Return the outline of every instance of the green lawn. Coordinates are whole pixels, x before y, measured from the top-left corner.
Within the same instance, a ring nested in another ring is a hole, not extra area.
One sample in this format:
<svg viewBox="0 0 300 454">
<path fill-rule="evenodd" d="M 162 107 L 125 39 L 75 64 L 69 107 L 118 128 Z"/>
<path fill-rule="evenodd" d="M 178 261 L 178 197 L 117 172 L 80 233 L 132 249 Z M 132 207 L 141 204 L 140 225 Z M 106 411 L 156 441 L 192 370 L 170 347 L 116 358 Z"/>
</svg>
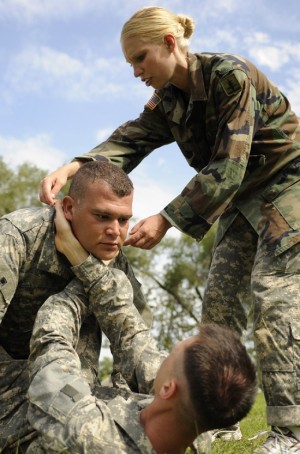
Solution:
<svg viewBox="0 0 300 454">
<path fill-rule="evenodd" d="M 211 454 L 251 454 L 256 447 L 257 447 L 265 440 L 266 436 L 259 437 L 258 439 L 251 441 L 247 439 L 254 436 L 258 433 L 269 429 L 266 423 L 266 418 L 265 403 L 263 393 L 259 391 L 254 405 L 247 417 L 241 421 L 241 430 L 243 434 L 243 439 L 235 442 L 226 442 L 219 440 L 213 443 L 212 447 Z"/>
</svg>

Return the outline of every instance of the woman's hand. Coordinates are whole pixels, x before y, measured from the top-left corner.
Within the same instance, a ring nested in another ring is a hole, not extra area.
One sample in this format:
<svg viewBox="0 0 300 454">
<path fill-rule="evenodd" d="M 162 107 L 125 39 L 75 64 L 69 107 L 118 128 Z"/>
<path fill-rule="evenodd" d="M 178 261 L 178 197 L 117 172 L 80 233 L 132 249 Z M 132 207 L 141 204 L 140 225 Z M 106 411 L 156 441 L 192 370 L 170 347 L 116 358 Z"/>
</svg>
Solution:
<svg viewBox="0 0 300 454">
<path fill-rule="evenodd" d="M 156 214 L 140 221 L 140 222 L 133 227 L 129 233 L 130 237 L 124 242 L 124 246 L 130 245 L 136 247 L 143 249 L 150 249 L 159 243 L 166 233 L 168 229 L 173 226 L 160 214 Z"/>
<path fill-rule="evenodd" d="M 65 217 L 61 204 L 61 202 L 57 200 L 55 204 L 55 209 L 56 211 L 54 223 L 56 228 L 55 243 L 57 250 L 66 256 L 72 266 L 78 265 L 85 261 L 89 254 L 87 252 L 81 245 L 73 233 L 69 222 Z"/>
<path fill-rule="evenodd" d="M 71 178 L 81 166 L 83 164 L 77 160 L 73 162 L 59 168 L 55 171 L 51 173 L 43 179 L 41 180 L 39 193 L 40 201 L 47 204 L 51 206 L 55 205 L 55 199 L 61 188 L 66 184 L 67 180 Z"/>
</svg>

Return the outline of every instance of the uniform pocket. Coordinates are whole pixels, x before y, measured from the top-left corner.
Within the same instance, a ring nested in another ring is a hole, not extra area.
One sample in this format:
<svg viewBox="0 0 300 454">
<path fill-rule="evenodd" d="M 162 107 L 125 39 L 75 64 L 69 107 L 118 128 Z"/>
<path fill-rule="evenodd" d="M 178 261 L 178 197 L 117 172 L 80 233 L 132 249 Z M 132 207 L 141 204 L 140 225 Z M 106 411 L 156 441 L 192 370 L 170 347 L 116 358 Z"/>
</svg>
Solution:
<svg viewBox="0 0 300 454">
<path fill-rule="evenodd" d="M 262 196 L 267 202 L 272 203 L 292 229 L 296 230 L 300 228 L 300 163 L 297 159 L 279 174 L 277 178 L 263 191 Z"/>
</svg>

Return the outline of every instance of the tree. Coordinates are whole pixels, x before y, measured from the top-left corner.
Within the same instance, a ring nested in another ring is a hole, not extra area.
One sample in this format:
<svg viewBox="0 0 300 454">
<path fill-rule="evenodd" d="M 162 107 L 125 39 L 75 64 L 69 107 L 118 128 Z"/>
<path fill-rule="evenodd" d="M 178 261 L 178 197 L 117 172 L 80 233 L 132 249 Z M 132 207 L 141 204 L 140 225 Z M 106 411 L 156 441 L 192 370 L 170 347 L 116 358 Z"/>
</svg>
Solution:
<svg viewBox="0 0 300 454">
<path fill-rule="evenodd" d="M 32 206 L 40 206 L 42 205 L 38 198 L 39 182 L 45 176 L 46 172 L 35 166 L 25 163 L 21 165 L 14 171 L 9 168 L 0 156 L 0 216 L 20 208 Z"/>
<path fill-rule="evenodd" d="M 48 173 L 48 172 L 26 162 L 21 165 L 14 170 L 10 169 L 0 156 L 0 216 L 18 209 L 27 207 L 42 206 L 42 204 L 39 199 L 39 188 L 41 179 L 45 177 Z M 70 183 L 69 181 L 66 186 L 62 190 L 59 195 L 60 199 L 62 197 L 67 193 Z"/>
<path fill-rule="evenodd" d="M 178 238 L 170 238 L 162 240 L 153 250 L 146 251 L 135 248 L 127 248 L 126 253 L 136 273 L 143 284 L 145 294 L 154 314 L 153 331 L 160 347 L 168 350 L 177 342 L 196 332 L 196 327 L 201 318 L 203 291 L 207 277 L 211 259 L 211 255 L 215 232 L 214 226 L 200 243 L 183 234 Z"/>
</svg>

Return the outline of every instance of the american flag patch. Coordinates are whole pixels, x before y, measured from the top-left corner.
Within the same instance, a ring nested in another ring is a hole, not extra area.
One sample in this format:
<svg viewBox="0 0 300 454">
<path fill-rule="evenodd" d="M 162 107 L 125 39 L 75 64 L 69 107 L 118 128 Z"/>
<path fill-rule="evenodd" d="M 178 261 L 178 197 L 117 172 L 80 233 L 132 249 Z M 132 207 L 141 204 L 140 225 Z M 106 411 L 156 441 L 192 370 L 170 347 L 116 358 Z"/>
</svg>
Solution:
<svg viewBox="0 0 300 454">
<path fill-rule="evenodd" d="M 152 96 L 147 103 L 146 106 L 152 110 L 154 110 L 157 105 L 161 102 L 161 99 L 155 91 Z"/>
</svg>

